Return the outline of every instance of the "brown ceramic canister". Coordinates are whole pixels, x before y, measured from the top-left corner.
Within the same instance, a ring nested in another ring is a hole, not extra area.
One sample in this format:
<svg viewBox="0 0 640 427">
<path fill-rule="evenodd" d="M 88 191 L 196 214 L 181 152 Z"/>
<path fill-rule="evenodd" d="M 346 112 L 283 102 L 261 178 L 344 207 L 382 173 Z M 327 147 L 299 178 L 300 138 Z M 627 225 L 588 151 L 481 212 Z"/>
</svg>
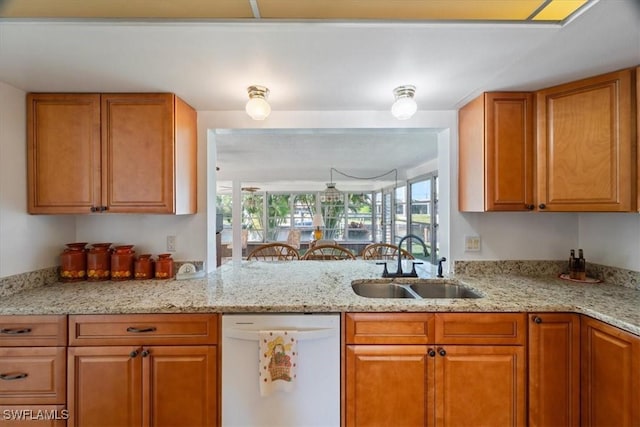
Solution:
<svg viewBox="0 0 640 427">
<path fill-rule="evenodd" d="M 150 254 L 142 254 L 137 257 L 134 263 L 134 279 L 139 280 L 150 279 L 154 277 L 154 262 Z"/>
<path fill-rule="evenodd" d="M 87 279 L 91 281 L 102 281 L 109 280 L 110 276 L 111 254 L 110 247 L 112 243 L 94 243 L 87 253 Z"/>
<path fill-rule="evenodd" d="M 65 282 L 72 281 L 80 281 L 86 279 L 86 264 L 87 260 L 86 257 L 87 253 L 85 248 L 87 244 L 85 241 L 81 243 L 72 243 L 66 244 L 67 247 L 60 256 L 61 267 L 60 268 L 60 279 Z"/>
<path fill-rule="evenodd" d="M 134 259 L 135 251 L 132 251 L 133 245 L 122 245 L 120 246 L 116 246 L 111 258 L 111 280 L 118 281 L 125 280 L 129 280 L 133 278 L 134 264 Z"/>
<path fill-rule="evenodd" d="M 155 269 L 155 279 L 168 279 L 173 277 L 174 273 L 174 262 L 170 254 L 160 254 L 156 262 Z"/>
</svg>

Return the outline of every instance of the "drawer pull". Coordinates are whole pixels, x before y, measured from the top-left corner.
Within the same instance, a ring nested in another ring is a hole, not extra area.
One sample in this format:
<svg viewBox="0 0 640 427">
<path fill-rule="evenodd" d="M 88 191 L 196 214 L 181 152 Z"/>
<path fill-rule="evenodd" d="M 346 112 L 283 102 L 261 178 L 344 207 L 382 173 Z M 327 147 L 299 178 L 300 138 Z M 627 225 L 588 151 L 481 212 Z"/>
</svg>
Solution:
<svg viewBox="0 0 640 427">
<path fill-rule="evenodd" d="M 10 329 L 4 328 L 0 330 L 0 334 L 14 335 L 21 334 L 27 334 L 31 332 L 31 328 L 14 329 Z"/>
<path fill-rule="evenodd" d="M 156 331 L 156 327 L 137 328 L 138 327 L 128 327 L 127 330 L 127 332 L 136 333 L 143 333 L 154 332 Z"/>
<path fill-rule="evenodd" d="M 26 373 L 17 373 L 13 374 L 0 374 L 0 379 L 5 380 L 16 380 L 25 378 L 29 375 Z"/>
</svg>

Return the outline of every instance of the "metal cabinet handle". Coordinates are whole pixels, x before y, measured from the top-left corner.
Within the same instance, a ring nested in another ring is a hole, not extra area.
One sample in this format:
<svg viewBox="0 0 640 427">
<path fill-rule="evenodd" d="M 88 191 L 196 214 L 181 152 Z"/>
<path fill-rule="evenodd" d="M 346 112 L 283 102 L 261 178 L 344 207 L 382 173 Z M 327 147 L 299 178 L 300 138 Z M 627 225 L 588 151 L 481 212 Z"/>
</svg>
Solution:
<svg viewBox="0 0 640 427">
<path fill-rule="evenodd" d="M 152 332 L 156 331 L 156 327 L 151 326 L 151 327 L 140 328 L 134 327 L 129 327 L 127 328 L 127 332 L 136 333 L 145 333 Z"/>
<path fill-rule="evenodd" d="M 0 374 L 0 379 L 5 380 L 16 380 L 25 378 L 29 375 L 26 373 L 17 373 L 13 374 Z"/>
<path fill-rule="evenodd" d="M 131 351 L 129 355 L 131 358 L 135 358 L 138 354 L 138 350 L 134 350 L 132 351 Z"/>
<path fill-rule="evenodd" d="M 525 207 L 528 210 L 532 210 L 536 207 L 532 204 L 526 204 Z"/>
<path fill-rule="evenodd" d="M 142 357 L 146 357 L 150 355 L 150 350 L 144 349 L 141 354 L 142 354 Z"/>
<path fill-rule="evenodd" d="M 428 351 L 428 356 L 431 357 L 435 357 L 436 353 L 435 350 L 430 348 Z"/>
<path fill-rule="evenodd" d="M 547 206 L 543 203 L 539 204 L 539 209 L 545 209 L 546 207 Z"/>
<path fill-rule="evenodd" d="M 439 355 L 445 357 L 447 353 L 446 352 L 443 348 L 439 348 L 438 351 Z"/>
<path fill-rule="evenodd" d="M 533 322 L 537 324 L 538 324 L 542 323 L 542 319 L 538 316 L 534 316 L 533 318 Z"/>
<path fill-rule="evenodd" d="M 0 330 L 0 334 L 14 335 L 21 334 L 27 334 L 31 332 L 33 330 L 30 328 L 14 329 L 4 328 Z"/>
</svg>

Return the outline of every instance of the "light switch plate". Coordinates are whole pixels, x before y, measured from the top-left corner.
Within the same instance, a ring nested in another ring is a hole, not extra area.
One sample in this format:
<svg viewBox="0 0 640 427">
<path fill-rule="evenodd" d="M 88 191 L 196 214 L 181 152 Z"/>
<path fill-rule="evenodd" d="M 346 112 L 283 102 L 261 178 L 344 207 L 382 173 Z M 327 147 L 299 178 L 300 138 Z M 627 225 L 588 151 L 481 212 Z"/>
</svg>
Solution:
<svg viewBox="0 0 640 427">
<path fill-rule="evenodd" d="M 480 236 L 474 235 L 472 236 L 465 236 L 465 252 L 469 252 L 480 251 L 481 249 L 481 240 Z"/>
<path fill-rule="evenodd" d="M 166 237 L 166 248 L 167 252 L 175 252 L 176 250 L 176 236 L 175 236 L 170 235 Z"/>
</svg>

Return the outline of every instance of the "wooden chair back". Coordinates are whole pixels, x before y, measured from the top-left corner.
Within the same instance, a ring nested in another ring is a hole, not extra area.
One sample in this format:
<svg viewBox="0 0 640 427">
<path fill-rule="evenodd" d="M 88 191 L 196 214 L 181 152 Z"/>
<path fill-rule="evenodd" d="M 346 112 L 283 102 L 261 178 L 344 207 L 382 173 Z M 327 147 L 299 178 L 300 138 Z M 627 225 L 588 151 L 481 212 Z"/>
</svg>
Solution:
<svg viewBox="0 0 640 427">
<path fill-rule="evenodd" d="M 352 252 L 345 248 L 338 245 L 316 245 L 311 248 L 302 256 L 301 260 L 354 260 L 355 257 Z"/>
<path fill-rule="evenodd" d="M 292 260 L 296 260 L 300 259 L 298 251 L 290 245 L 285 243 L 275 242 L 261 245 L 255 249 L 247 256 L 247 260 L 279 261 Z"/>
<path fill-rule="evenodd" d="M 360 255 L 362 259 L 369 260 L 392 260 L 397 259 L 399 254 L 401 254 L 402 259 L 415 259 L 413 255 L 404 249 L 399 249 L 397 245 L 385 243 L 375 243 L 369 245 L 364 248 Z"/>
</svg>

